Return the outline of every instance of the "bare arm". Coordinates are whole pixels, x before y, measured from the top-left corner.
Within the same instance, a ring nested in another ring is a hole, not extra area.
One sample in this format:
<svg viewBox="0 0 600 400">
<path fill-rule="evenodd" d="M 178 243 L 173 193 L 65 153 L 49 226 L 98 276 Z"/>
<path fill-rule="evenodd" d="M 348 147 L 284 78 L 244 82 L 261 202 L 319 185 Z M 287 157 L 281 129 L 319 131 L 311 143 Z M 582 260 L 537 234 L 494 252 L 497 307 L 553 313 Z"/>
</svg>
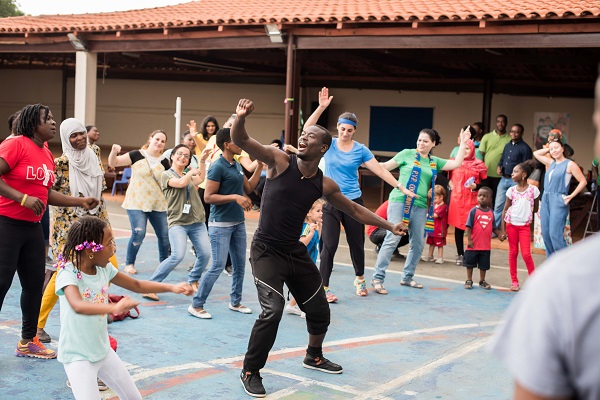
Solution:
<svg viewBox="0 0 600 400">
<path fill-rule="evenodd" d="M 132 164 L 132 161 L 128 153 L 120 156 L 118 154 L 121 150 L 121 146 L 117 144 L 113 144 L 111 151 L 108 157 L 109 166 L 113 168 L 121 166 L 128 166 Z"/>
<path fill-rule="evenodd" d="M 505 219 L 506 213 L 508 209 L 512 204 L 512 200 L 511 199 L 507 197 L 505 203 L 501 218 L 500 231 L 498 235 L 501 241 L 504 241 L 506 238 L 506 226 Z"/>
<path fill-rule="evenodd" d="M 366 167 L 375 174 L 387 183 L 403 192 L 406 195 L 410 197 L 416 197 L 416 195 L 411 191 L 407 189 L 399 183 L 389 171 L 389 170 L 384 168 L 374 157 L 372 159 L 364 163 L 365 167 Z M 397 164 L 391 159 L 392 163 L 386 162 L 388 166 L 389 165 Z"/>
<path fill-rule="evenodd" d="M 160 282 L 156 282 L 145 280 L 139 280 L 131 277 L 123 273 L 119 272 L 110 281 L 116 285 L 137 293 L 155 293 L 172 292 L 172 293 L 189 295 L 193 294 L 193 289 L 188 283 L 184 282 L 177 284 L 168 284 Z"/>
<path fill-rule="evenodd" d="M 554 160 L 550 158 L 545 155 L 549 153 L 549 148 L 541 148 L 543 149 L 536 150 L 533 154 L 534 157 L 540 162 L 547 166 L 551 165 L 553 161 Z"/>
<path fill-rule="evenodd" d="M 205 163 L 201 163 L 199 169 L 191 169 L 185 174 L 182 177 L 178 178 L 173 177 L 168 180 L 168 186 L 175 188 L 184 188 L 188 186 L 191 181 L 196 185 L 197 185 L 204 181 L 206 169 Z"/>
<path fill-rule="evenodd" d="M 327 108 L 330 104 L 334 96 L 329 96 L 328 87 L 323 87 L 319 92 L 319 105 L 315 111 L 311 115 L 307 120 L 303 126 L 306 127 L 312 126 L 317 124 L 318 120 L 322 114 Z"/>
<path fill-rule="evenodd" d="M 366 208 L 351 201 L 341 193 L 338 185 L 332 180 L 324 176 L 323 181 L 323 193 L 327 201 L 331 203 L 337 209 L 348 214 L 358 221 L 364 224 L 369 225 L 377 226 L 392 232 L 397 235 L 403 235 L 406 233 L 407 229 L 405 225 L 401 223 L 394 225 L 388 221 L 380 217 Z"/>
<path fill-rule="evenodd" d="M 204 199 L 206 203 L 218 205 L 227 204 L 227 203 L 236 202 L 246 211 L 249 211 L 252 207 L 252 203 L 250 199 L 244 196 L 235 194 L 225 195 L 218 193 L 220 186 L 220 182 L 209 180 L 207 180 L 204 195 Z"/>
<path fill-rule="evenodd" d="M 72 308 L 76 313 L 84 315 L 96 315 L 126 312 L 140 303 L 135 301 L 134 301 L 128 297 L 124 297 L 117 303 L 108 303 L 104 304 L 87 302 L 82 299 L 78 289 L 75 285 L 69 285 L 64 287 L 63 291 L 66 298 Z"/>
<path fill-rule="evenodd" d="M 576 178 L 579 183 L 578 185 L 572 193 L 566 197 L 565 202 L 567 204 L 583 190 L 587 187 L 587 181 L 580 168 L 576 162 L 572 161 L 567 161 L 570 163 L 567 167 L 567 172 L 572 174 Z"/>
<path fill-rule="evenodd" d="M 465 154 L 466 143 L 470 138 L 470 134 L 469 127 L 468 127 L 460 132 L 461 141 L 458 152 L 454 160 L 448 160 L 442 169 L 447 171 L 455 169 L 461 166 L 463 162 Z"/>
<path fill-rule="evenodd" d="M 93 209 L 99 204 L 99 200 L 91 197 L 80 197 L 68 196 L 51 189 L 49 189 L 48 202 L 49 205 L 67 207 L 81 207 L 87 210 Z"/>
<path fill-rule="evenodd" d="M 249 180 L 245 176 L 244 178 L 244 192 L 248 194 L 255 190 L 259 182 L 261 174 L 263 167 L 263 163 L 257 160 L 258 162 L 257 166 L 254 170 L 253 174 Z"/>
<path fill-rule="evenodd" d="M 233 142 L 249 154 L 252 158 L 260 160 L 267 165 L 269 169 L 276 169 L 276 174 L 283 172 L 289 164 L 289 156 L 285 153 L 271 146 L 264 146 L 254 139 L 249 136 L 245 127 L 245 119 L 255 109 L 252 101 L 245 99 L 241 99 L 238 104 L 236 111 L 237 116 L 231 128 L 231 137 Z"/>
<path fill-rule="evenodd" d="M 467 226 L 465 232 L 466 232 L 467 240 L 467 248 L 469 248 L 469 249 L 473 248 L 472 233 L 472 228 Z"/>
</svg>

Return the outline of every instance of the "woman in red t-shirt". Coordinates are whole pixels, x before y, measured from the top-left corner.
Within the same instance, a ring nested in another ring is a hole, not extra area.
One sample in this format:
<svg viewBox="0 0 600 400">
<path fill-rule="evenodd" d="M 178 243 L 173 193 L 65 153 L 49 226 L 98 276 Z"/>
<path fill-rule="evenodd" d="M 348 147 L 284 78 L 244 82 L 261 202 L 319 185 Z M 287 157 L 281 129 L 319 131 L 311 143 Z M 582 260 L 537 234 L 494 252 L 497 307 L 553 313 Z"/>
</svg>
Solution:
<svg viewBox="0 0 600 400">
<path fill-rule="evenodd" d="M 22 285 L 21 306 L 23 317 L 22 338 L 17 345 L 16 355 L 24 357 L 47 358 L 56 358 L 55 352 L 45 348 L 36 336 L 37 321 L 41 303 L 45 264 L 44 237 L 40 221 L 48 204 L 58 206 L 92 208 L 98 206 L 98 200 L 90 197 L 75 197 L 67 196 L 51 190 L 54 180 L 54 159 L 45 143 L 54 137 L 56 132 L 56 124 L 48 107 L 38 104 L 25 106 L 20 112 L 16 126 L 17 135 L 0 144 L 0 235 L 3 239 L 0 243 L 0 309 L 17 271 Z"/>
</svg>

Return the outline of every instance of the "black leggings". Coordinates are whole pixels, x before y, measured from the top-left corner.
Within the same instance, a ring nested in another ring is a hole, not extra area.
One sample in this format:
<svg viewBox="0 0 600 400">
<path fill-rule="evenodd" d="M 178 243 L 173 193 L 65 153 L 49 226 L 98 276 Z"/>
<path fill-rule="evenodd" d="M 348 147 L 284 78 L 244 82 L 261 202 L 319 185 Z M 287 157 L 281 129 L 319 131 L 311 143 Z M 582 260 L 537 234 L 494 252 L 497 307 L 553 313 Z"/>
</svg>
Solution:
<svg viewBox="0 0 600 400">
<path fill-rule="evenodd" d="M 330 312 L 318 269 L 308 254 L 305 246 L 300 241 L 289 249 L 279 249 L 253 239 L 250 250 L 250 261 L 262 311 L 254 325 L 249 339 L 248 348 L 244 361 L 244 370 L 253 372 L 258 371 L 265 366 L 269 352 L 274 344 L 285 304 L 283 285 L 286 284 L 297 302 L 300 309 L 306 313 L 307 331 L 312 335 L 322 335 L 326 333 L 330 322 Z"/>
<path fill-rule="evenodd" d="M 343 225 L 350 251 L 351 258 L 355 271 L 356 276 L 364 276 L 364 252 L 365 230 L 364 225 L 348 215 L 338 210 L 328 203 L 323 208 L 323 217 L 320 247 L 320 270 L 324 286 L 329 286 L 329 282 L 333 266 L 333 260 L 339 244 L 340 230 L 340 223 Z M 351 200 L 362 206 L 364 205 L 362 198 Z"/>
<path fill-rule="evenodd" d="M 455 227 L 455 241 L 457 250 L 457 254 L 460 256 L 464 256 L 464 235 L 465 231 Z"/>
<path fill-rule="evenodd" d="M 0 268 L 0 311 L 6 295 L 11 286 L 16 271 L 22 286 L 20 302 L 23 322 L 21 335 L 23 339 L 32 339 L 36 335 L 38 318 L 40 310 L 45 272 L 45 259 L 44 236 L 41 224 L 12 219 L 4 216 L 0 216 Z"/>
</svg>

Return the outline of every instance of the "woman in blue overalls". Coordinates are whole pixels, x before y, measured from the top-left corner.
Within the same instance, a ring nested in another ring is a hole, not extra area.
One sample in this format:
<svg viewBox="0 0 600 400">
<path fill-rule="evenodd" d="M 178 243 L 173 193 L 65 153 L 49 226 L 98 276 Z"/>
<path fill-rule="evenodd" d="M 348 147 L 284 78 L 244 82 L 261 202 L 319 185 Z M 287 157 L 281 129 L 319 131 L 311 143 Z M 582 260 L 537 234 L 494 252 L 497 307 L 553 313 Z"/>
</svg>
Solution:
<svg viewBox="0 0 600 400">
<path fill-rule="evenodd" d="M 548 167 L 545 178 L 541 209 L 541 218 L 542 232 L 547 256 L 567 246 L 564 236 L 564 227 L 569 210 L 569 202 L 586 187 L 587 182 L 578 165 L 564 156 L 564 148 L 561 140 L 551 141 L 548 147 L 534 152 L 535 158 Z M 572 175 L 576 178 L 579 183 L 576 189 L 569 196 L 568 192 Z M 547 157 L 548 152 L 552 158 Z"/>
</svg>

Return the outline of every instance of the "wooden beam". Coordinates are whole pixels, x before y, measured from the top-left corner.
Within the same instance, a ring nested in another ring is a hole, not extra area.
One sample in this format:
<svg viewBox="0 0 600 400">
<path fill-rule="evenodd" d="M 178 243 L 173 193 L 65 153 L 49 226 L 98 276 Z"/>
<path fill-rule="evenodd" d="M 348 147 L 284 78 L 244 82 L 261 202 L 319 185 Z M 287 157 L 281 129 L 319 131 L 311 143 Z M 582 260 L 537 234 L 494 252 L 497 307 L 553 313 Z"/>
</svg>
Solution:
<svg viewBox="0 0 600 400">
<path fill-rule="evenodd" d="M 297 37 L 297 48 L 302 50 L 317 49 L 335 49 L 339 48 L 356 49 L 404 49 L 408 48 L 421 49 L 470 48 L 598 48 L 600 41 L 600 33 L 586 33 L 582 34 L 533 34 L 511 35 L 484 35 L 420 36 L 373 37 L 369 36 L 357 37 Z"/>
<path fill-rule="evenodd" d="M 272 48 L 283 48 L 285 44 L 272 43 L 265 34 L 257 37 L 241 37 L 194 39 L 177 39 L 144 41 L 136 40 L 106 41 L 101 42 L 97 41 L 90 41 L 88 44 L 90 51 L 101 52 L 137 52 L 141 51 L 200 50 L 225 49 L 249 49 Z"/>
</svg>

